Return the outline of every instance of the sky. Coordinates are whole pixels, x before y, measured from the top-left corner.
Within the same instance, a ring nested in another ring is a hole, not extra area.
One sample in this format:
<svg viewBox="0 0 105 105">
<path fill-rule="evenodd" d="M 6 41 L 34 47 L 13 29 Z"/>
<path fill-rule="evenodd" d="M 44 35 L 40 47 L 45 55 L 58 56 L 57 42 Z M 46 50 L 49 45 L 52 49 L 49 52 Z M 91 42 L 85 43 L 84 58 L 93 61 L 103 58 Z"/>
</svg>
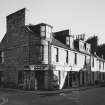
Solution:
<svg viewBox="0 0 105 105">
<path fill-rule="evenodd" d="M 75 35 L 83 33 L 85 33 L 87 38 L 94 35 L 97 35 L 99 39 L 99 44 L 105 43 L 105 4 L 105 0 L 0 0 L 0 40 L 2 39 L 6 32 L 6 16 L 18 10 L 23 8 L 27 8 L 29 11 L 30 24 L 37 24 L 43 22 L 44 22 L 53 26 L 53 32 L 62 30 L 69 29 L 71 30 L 71 34 Z"/>
</svg>

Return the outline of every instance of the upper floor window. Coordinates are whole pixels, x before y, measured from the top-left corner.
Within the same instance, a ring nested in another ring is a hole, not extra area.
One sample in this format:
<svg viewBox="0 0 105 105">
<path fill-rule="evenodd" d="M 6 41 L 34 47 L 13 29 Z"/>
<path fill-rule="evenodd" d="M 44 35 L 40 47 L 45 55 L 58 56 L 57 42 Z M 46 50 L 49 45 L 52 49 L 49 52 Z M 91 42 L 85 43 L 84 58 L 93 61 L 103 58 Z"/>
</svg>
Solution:
<svg viewBox="0 0 105 105">
<path fill-rule="evenodd" d="M 101 69 L 101 61 L 99 61 L 99 69 Z"/>
<path fill-rule="evenodd" d="M 60 49 L 56 48 L 56 62 L 60 61 L 59 60 L 59 50 Z"/>
<path fill-rule="evenodd" d="M 68 51 L 66 51 L 66 63 L 68 63 Z"/>
<path fill-rule="evenodd" d="M 74 59 L 74 64 L 77 64 L 77 53 L 73 53 L 75 54 Z"/>
<path fill-rule="evenodd" d="M 104 69 L 104 61 L 103 63 L 103 71 Z"/>
<path fill-rule="evenodd" d="M 94 57 L 92 60 L 92 67 L 94 67 Z"/>
<path fill-rule="evenodd" d="M 44 46 L 42 44 L 40 47 L 40 52 L 41 60 L 44 60 Z"/>
<path fill-rule="evenodd" d="M 86 55 L 85 57 L 85 66 L 86 64 Z"/>
</svg>

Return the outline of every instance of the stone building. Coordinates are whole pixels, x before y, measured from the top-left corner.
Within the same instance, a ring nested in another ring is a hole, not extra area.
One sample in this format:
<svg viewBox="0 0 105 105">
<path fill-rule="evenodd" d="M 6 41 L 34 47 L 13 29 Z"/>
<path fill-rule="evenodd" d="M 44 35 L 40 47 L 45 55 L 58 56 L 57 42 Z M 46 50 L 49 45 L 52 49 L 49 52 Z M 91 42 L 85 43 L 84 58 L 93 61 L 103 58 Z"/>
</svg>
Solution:
<svg viewBox="0 0 105 105">
<path fill-rule="evenodd" d="M 85 86 L 96 83 L 94 82 L 99 79 L 104 80 L 105 78 L 104 74 L 105 70 L 104 65 L 105 61 L 103 59 L 91 54 L 90 52 L 91 48 L 91 45 L 87 43 L 83 40 L 85 36 L 80 36 L 75 39 L 70 33 L 69 30 L 65 30 L 58 32 L 53 33 L 52 31 L 53 27 L 52 26 L 48 24 L 42 23 L 35 25 L 33 25 L 27 24 L 27 12 L 25 8 L 24 8 L 12 14 L 11 14 L 6 17 L 7 21 L 7 31 L 5 35 L 0 44 L 0 85 L 2 85 L 5 87 L 18 88 L 30 90 L 53 89 L 58 89 L 74 87 L 83 86 Z"/>
</svg>

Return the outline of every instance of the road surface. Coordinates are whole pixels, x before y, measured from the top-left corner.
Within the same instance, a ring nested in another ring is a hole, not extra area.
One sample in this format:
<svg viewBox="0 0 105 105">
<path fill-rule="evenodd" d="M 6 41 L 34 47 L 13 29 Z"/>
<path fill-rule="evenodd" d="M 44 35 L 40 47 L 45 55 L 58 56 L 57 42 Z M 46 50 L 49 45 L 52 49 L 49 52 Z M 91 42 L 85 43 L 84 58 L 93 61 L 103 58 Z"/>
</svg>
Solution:
<svg viewBox="0 0 105 105">
<path fill-rule="evenodd" d="M 74 91 L 66 93 L 55 94 L 45 95 L 40 95 L 39 93 L 39 95 L 34 92 L 27 92 L 21 91 L 1 89 L 0 92 L 0 97 L 3 97 L 7 99 L 6 103 L 3 104 L 6 105 L 105 105 L 105 87 L 101 88 L 96 88 L 79 91 Z"/>
</svg>

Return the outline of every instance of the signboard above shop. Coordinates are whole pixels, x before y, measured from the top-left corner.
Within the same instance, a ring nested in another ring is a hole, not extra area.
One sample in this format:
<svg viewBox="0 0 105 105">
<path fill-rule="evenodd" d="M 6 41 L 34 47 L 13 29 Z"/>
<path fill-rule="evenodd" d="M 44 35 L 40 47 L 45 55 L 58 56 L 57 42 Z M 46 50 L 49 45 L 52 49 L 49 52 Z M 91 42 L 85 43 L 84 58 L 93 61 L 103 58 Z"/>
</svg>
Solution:
<svg viewBox="0 0 105 105">
<path fill-rule="evenodd" d="M 47 65 L 29 65 L 29 69 L 32 70 L 48 70 L 49 68 L 49 66 Z"/>
</svg>

